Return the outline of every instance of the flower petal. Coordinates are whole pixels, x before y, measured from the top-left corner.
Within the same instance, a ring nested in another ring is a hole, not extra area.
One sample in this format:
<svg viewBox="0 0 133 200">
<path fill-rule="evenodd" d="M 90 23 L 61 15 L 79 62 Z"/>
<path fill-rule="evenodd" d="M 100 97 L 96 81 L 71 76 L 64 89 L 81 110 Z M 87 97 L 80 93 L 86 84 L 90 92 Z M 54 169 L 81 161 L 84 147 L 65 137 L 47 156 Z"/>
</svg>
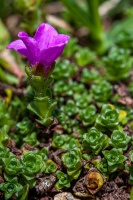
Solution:
<svg viewBox="0 0 133 200">
<path fill-rule="evenodd" d="M 37 62 L 38 64 L 39 58 L 40 51 L 37 43 L 34 38 L 29 37 L 27 33 L 23 32 L 19 32 L 18 37 L 22 40 L 26 47 L 29 55 L 28 56 L 29 60 L 31 64 L 32 65 L 36 64 Z"/>
<path fill-rule="evenodd" d="M 29 55 L 26 47 L 22 40 L 17 40 L 15 41 L 10 43 L 6 48 L 8 49 L 12 49 L 17 51 L 21 54 L 27 57 L 29 56 L 27 55 Z"/>
<path fill-rule="evenodd" d="M 41 50 L 48 47 L 51 40 L 53 40 L 54 37 L 58 35 L 57 31 L 50 25 L 45 23 L 42 23 L 38 28 L 35 34 L 34 38 L 38 43 L 38 45 L 40 49 Z"/>
<path fill-rule="evenodd" d="M 50 42 L 49 47 L 56 46 L 62 44 L 67 44 L 69 39 L 70 39 L 70 36 L 63 34 L 59 34 L 53 38 Z"/>
<path fill-rule="evenodd" d="M 56 59 L 61 55 L 64 49 L 65 45 L 66 44 L 63 44 L 56 46 L 48 48 L 49 49 L 43 49 L 40 53 L 40 55 L 39 62 L 45 66 L 50 66 L 55 60 Z"/>
</svg>

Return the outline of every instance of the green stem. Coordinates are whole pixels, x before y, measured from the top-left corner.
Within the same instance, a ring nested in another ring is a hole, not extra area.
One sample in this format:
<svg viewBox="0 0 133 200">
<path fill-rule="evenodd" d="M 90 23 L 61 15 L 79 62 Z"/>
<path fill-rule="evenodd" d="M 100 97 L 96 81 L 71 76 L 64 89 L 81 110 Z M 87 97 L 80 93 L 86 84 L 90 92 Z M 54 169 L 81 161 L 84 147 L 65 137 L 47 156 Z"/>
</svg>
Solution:
<svg viewBox="0 0 133 200">
<path fill-rule="evenodd" d="M 99 54 L 103 53 L 106 49 L 107 43 L 106 45 L 105 35 L 104 33 L 102 24 L 100 16 L 98 10 L 99 4 L 99 0 L 86 0 L 88 5 L 88 12 L 87 12 L 80 7 L 76 2 L 75 0 L 61 0 L 63 3 L 68 9 L 70 13 L 71 14 L 72 14 L 74 20 L 80 22 L 81 25 L 87 27 L 90 33 L 90 35 L 93 41 L 93 47 Z"/>
<path fill-rule="evenodd" d="M 20 200 L 27 200 L 28 198 L 29 188 L 29 184 L 27 184 L 23 187 L 23 191 L 24 190 L 22 195 L 21 198 L 19 197 Z"/>
<path fill-rule="evenodd" d="M 99 0 L 86 0 L 88 5 L 89 15 L 90 13 L 90 18 L 92 22 L 94 27 L 95 27 L 95 30 L 90 30 L 92 39 L 94 40 L 94 45 L 95 43 L 97 47 L 96 47 L 99 53 L 105 52 L 104 51 L 106 47 L 105 34 L 104 34 L 102 22 L 100 17 L 98 9 L 99 9 Z"/>
<path fill-rule="evenodd" d="M 93 21 L 93 25 L 97 27 L 97 29 L 102 29 L 102 25 L 101 18 L 100 18 L 98 10 L 99 6 L 99 0 L 87 0 L 88 8 L 90 15 L 91 21 Z"/>
<path fill-rule="evenodd" d="M 86 26 L 90 28 L 91 29 L 93 29 L 93 25 L 90 19 L 89 18 L 88 12 L 87 14 L 85 11 L 74 1 L 76 0 L 67 0 L 67 1 L 65 0 L 61 0 L 62 3 L 63 1 L 63 3 L 68 9 L 72 15 L 76 22 L 78 19 L 81 24 Z"/>
<path fill-rule="evenodd" d="M 38 97 L 43 97 L 47 96 L 48 88 L 50 85 L 51 83 L 52 85 L 53 79 L 51 77 L 47 78 L 43 78 L 42 76 L 36 76 L 31 73 L 33 73 L 31 68 L 27 66 L 26 66 L 25 70 L 27 74 L 30 86 L 31 86 L 35 93 L 35 96 Z"/>
</svg>

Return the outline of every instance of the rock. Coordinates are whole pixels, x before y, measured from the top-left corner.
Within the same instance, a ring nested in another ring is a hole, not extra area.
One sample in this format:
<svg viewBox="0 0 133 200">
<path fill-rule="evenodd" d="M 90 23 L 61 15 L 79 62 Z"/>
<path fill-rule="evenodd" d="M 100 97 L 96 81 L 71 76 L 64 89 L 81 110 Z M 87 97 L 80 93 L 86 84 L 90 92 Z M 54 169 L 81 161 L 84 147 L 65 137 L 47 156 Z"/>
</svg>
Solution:
<svg viewBox="0 0 133 200">
<path fill-rule="evenodd" d="M 68 192 L 62 192 L 64 193 L 60 193 L 54 196 L 54 200 L 81 200 L 76 198 L 70 193 Z"/>
</svg>

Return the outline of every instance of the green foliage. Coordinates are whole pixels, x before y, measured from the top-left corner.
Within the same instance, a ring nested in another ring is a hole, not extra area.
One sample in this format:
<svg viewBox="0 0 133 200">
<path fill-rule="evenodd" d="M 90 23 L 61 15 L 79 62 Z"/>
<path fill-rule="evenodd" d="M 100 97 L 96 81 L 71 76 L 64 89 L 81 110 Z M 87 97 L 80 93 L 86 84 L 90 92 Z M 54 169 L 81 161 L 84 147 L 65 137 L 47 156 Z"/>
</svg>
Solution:
<svg viewBox="0 0 133 200">
<path fill-rule="evenodd" d="M 118 149 L 114 148 L 112 149 L 109 151 L 110 150 L 105 150 L 102 152 L 107 161 L 108 167 L 108 172 L 111 173 L 115 172 L 117 169 L 121 169 L 124 168 L 124 164 L 123 163 L 126 159 L 126 158 L 123 154 L 123 153 L 122 149 Z"/>
<path fill-rule="evenodd" d="M 27 200 L 28 199 L 29 189 L 29 185 L 27 184 L 25 185 L 24 185 L 22 190 L 21 190 L 19 194 L 20 198 L 20 200 Z"/>
<path fill-rule="evenodd" d="M 75 139 L 73 135 L 70 135 L 67 139 L 66 137 L 66 142 L 63 149 L 70 151 L 76 148 L 79 148 L 79 150 L 82 150 L 82 145 L 80 144 L 78 139 Z"/>
<path fill-rule="evenodd" d="M 111 84 L 107 81 L 105 80 L 101 80 L 103 81 L 97 81 L 97 83 L 94 83 L 91 88 L 92 93 L 94 98 L 97 102 L 107 102 L 111 96 L 112 92 L 112 88 L 113 89 Z"/>
<path fill-rule="evenodd" d="M 24 119 L 20 122 L 16 124 L 16 126 L 17 132 L 23 136 L 28 134 L 32 133 L 33 129 L 34 131 L 34 126 L 31 120 L 30 120 L 26 117 L 24 118 L 22 118 Z"/>
<path fill-rule="evenodd" d="M 130 165 L 126 164 L 125 165 L 126 170 L 129 172 L 129 178 L 128 183 L 132 185 L 133 185 L 133 168 L 132 164 L 133 160 L 133 151 L 132 149 L 129 153 L 129 158 L 131 162 L 131 163 L 128 164 Z M 127 163 L 128 163 L 128 162 L 127 161 Z"/>
<path fill-rule="evenodd" d="M 26 136 L 26 137 L 23 138 L 23 142 L 27 142 L 28 143 L 32 146 L 38 146 L 39 144 L 39 140 L 38 142 L 36 132 L 35 132 L 31 133 L 31 134 Z"/>
<path fill-rule="evenodd" d="M 91 71 L 86 68 L 85 67 L 82 71 L 81 78 L 81 82 L 88 84 L 94 82 L 98 79 L 100 78 L 100 73 L 99 75 L 98 71 L 94 70 L 91 70 Z"/>
<path fill-rule="evenodd" d="M 51 124 L 53 120 L 52 115 L 52 111 L 56 105 L 56 102 L 52 103 L 49 98 L 48 96 L 44 97 L 36 97 L 34 98 L 34 102 L 32 102 L 28 105 L 28 109 L 39 117 L 40 118 L 35 120 L 37 121 L 41 124 L 47 126 Z M 42 108 L 43 105 L 43 110 Z"/>
<path fill-rule="evenodd" d="M 11 180 L 9 181 L 11 182 L 5 182 L 0 184 L 0 190 L 4 191 L 5 193 L 5 200 L 10 199 L 13 194 L 16 194 L 14 195 L 18 196 L 18 191 L 19 193 L 22 189 L 23 188 L 21 184 L 19 184 L 17 178 L 16 177 Z"/>
<path fill-rule="evenodd" d="M 55 68 L 53 73 L 52 75 L 55 80 L 67 79 L 72 77 L 78 70 L 78 67 L 72 63 L 71 64 L 69 60 L 64 60 L 56 64 L 56 68 Z"/>
<path fill-rule="evenodd" d="M 57 166 L 52 160 L 48 160 L 44 163 L 46 164 L 45 169 L 45 173 L 52 173 L 56 171 L 57 170 Z"/>
<path fill-rule="evenodd" d="M 48 75 L 43 68 L 41 74 L 45 73 L 43 78 L 40 74 L 38 71 L 39 74 L 34 74 L 35 72 L 33 67 L 32 71 L 30 68 L 26 67 L 26 72 L 28 76 L 30 84 L 35 94 L 34 99 L 34 101 L 30 102 L 27 107 L 33 114 L 37 115 L 39 119 L 36 119 L 36 121 L 45 126 L 49 126 L 52 122 L 53 121 L 52 112 L 56 105 L 56 102 L 52 102 L 52 95 L 50 90 L 49 87 L 53 82 L 53 80 L 50 76 L 52 72 L 53 68 L 51 68 L 51 70 Z M 42 108 L 43 106 L 43 110 Z"/>
<path fill-rule="evenodd" d="M 125 169 L 128 171 L 129 175 L 128 183 L 131 185 L 133 185 L 133 167 L 131 162 L 131 164 L 129 163 L 130 164 L 125 164 Z M 133 160 L 133 153 L 132 149 L 129 153 L 129 158 L 132 163 Z M 128 162 L 127 161 L 127 163 L 128 163 Z"/>
<path fill-rule="evenodd" d="M 5 125 L 7 125 L 10 131 L 11 128 L 13 128 L 17 121 L 21 113 L 22 116 L 24 113 L 24 102 L 17 97 L 12 98 L 12 92 L 9 88 L 9 90 L 7 90 L 7 97 L 3 98 L 0 99 L 0 128 L 4 126 Z"/>
<path fill-rule="evenodd" d="M 121 30 L 115 40 L 116 45 L 120 47 L 120 48 L 131 49 L 129 50 L 133 51 L 133 36 L 131 31 L 124 29 L 125 30 Z"/>
<path fill-rule="evenodd" d="M 108 166 L 107 161 L 104 157 L 102 160 L 98 162 L 97 166 L 98 170 L 104 174 L 106 177 L 108 173 Z"/>
<path fill-rule="evenodd" d="M 74 54 L 76 51 L 78 47 L 77 44 L 78 40 L 77 42 L 77 38 L 73 38 L 71 37 L 69 41 L 68 42 L 68 43 L 65 48 L 63 52 L 63 56 L 66 57 L 71 57 L 73 54 L 74 56 Z"/>
<path fill-rule="evenodd" d="M 65 113 L 66 115 L 71 116 L 72 116 L 78 113 L 78 109 L 75 104 L 74 101 L 70 100 L 68 100 L 66 104 L 66 105 L 61 107 L 61 111 Z"/>
<path fill-rule="evenodd" d="M 85 127 L 82 127 L 81 124 L 77 123 L 79 124 L 76 124 L 74 128 L 72 129 L 75 134 L 78 134 L 78 140 L 81 144 L 81 140 L 83 136 L 85 131 Z"/>
<path fill-rule="evenodd" d="M 76 82 L 73 82 L 72 86 L 73 88 L 73 94 L 77 94 L 75 93 L 79 94 L 77 93 L 82 94 L 83 91 L 85 91 L 85 87 L 83 83 L 82 85 L 80 82 L 80 84 Z"/>
<path fill-rule="evenodd" d="M 12 84 L 16 84 L 17 85 L 19 81 L 19 79 L 13 75 L 9 73 L 6 73 L 6 77 L 5 74 L 5 70 L 2 68 L 0 68 L 0 81 L 5 83 Z M 0 58 L 0 65 L 1 65 L 5 68 L 9 68 L 6 66 L 9 66 L 9 63 L 5 62 L 6 61 L 2 58 Z M 4 47 L 5 49 L 5 46 Z"/>
<path fill-rule="evenodd" d="M 133 198 L 133 188 L 131 186 L 130 196 L 130 200 L 132 200 Z"/>
<path fill-rule="evenodd" d="M 11 136 L 13 137 L 17 144 L 21 145 L 25 142 L 29 143 L 31 145 L 37 146 L 39 144 L 37 138 L 36 132 L 33 131 L 38 131 L 35 128 L 35 127 L 31 120 L 29 120 L 26 116 L 22 121 L 17 123 L 16 125 L 16 129 L 18 134 L 16 135 Z M 16 136 L 18 137 L 15 137 Z"/>
<path fill-rule="evenodd" d="M 18 120 L 18 117 L 20 117 L 20 114 L 23 118 L 27 113 L 27 109 L 26 105 L 29 100 L 29 99 L 32 100 L 29 98 L 28 94 L 29 96 L 28 92 L 24 97 L 23 95 L 23 98 L 21 98 L 17 96 L 14 97 L 10 103 L 12 107 L 12 114 L 14 119 Z M 28 91 L 28 90 L 27 88 L 27 93 Z"/>
<path fill-rule="evenodd" d="M 69 132 L 70 134 L 72 132 L 72 128 L 77 125 L 78 125 L 78 121 L 75 119 L 70 119 L 66 114 L 62 112 L 61 114 L 60 112 L 60 116 L 59 114 L 58 119 L 60 123 L 63 127 L 63 128 Z"/>
<path fill-rule="evenodd" d="M 57 171 L 56 173 L 58 180 L 58 181 L 55 186 L 57 190 L 58 189 L 62 189 L 64 187 L 69 188 L 70 186 L 70 180 L 68 175 L 63 173 L 62 171 Z"/>
<path fill-rule="evenodd" d="M 112 46 L 113 44 L 114 46 L 114 42 L 117 41 L 117 38 L 122 37 L 122 39 L 124 35 L 124 40 L 126 41 L 127 39 L 127 38 L 125 40 L 125 35 L 127 37 L 128 37 L 128 34 L 125 33 L 133 34 L 133 26 L 132 22 L 133 20 L 133 16 L 132 14 L 130 15 L 131 14 L 127 15 L 123 20 L 117 20 L 112 26 L 108 33 L 108 37 Z M 130 35 L 128 39 L 129 40 L 130 40 Z M 119 36 L 119 35 L 123 35 L 123 36 Z M 132 13 L 132 8 L 131 11 Z M 126 0 L 125 2 L 127 2 Z"/>
<path fill-rule="evenodd" d="M 91 105 L 89 105 L 89 106 L 83 109 L 79 112 L 79 118 L 82 122 L 84 126 L 90 126 L 94 124 L 96 117 L 96 110 L 95 106 Z"/>
<path fill-rule="evenodd" d="M 53 190 L 53 185 L 58 190 L 66 190 L 75 184 L 75 180 L 80 181 L 86 174 L 91 167 L 95 167 L 110 181 L 110 177 L 113 179 L 118 171 L 122 177 L 129 177 L 129 184 L 133 185 L 133 152 L 132 148 L 133 142 L 133 138 L 127 134 L 131 134 L 130 127 L 133 131 L 133 110 L 130 106 L 130 95 L 133 96 L 132 72 L 129 78 L 133 60 L 131 57 L 133 52 L 133 34 L 130 25 L 124 27 L 117 32 L 120 34 L 114 34 L 114 39 L 113 44 L 109 41 L 112 48 L 107 52 L 105 39 L 99 19 L 98 12 L 98 6 L 102 0 L 83 0 L 81 7 L 77 4 L 76 0 L 61 0 L 71 9 L 67 12 L 71 12 L 74 18 L 70 19 L 74 26 L 73 19 L 82 19 L 76 22 L 77 31 L 79 23 L 89 28 L 89 37 L 83 36 L 78 33 L 75 34 L 81 38 L 71 38 L 63 53 L 65 60 L 58 61 L 55 68 L 53 67 L 49 74 L 43 69 L 45 79 L 38 73 L 36 77 L 34 66 L 26 70 L 28 77 L 30 86 L 26 87 L 26 77 L 18 84 L 16 89 L 13 84 L 9 89 L 13 95 L 9 98 L 4 96 L 8 94 L 2 88 L 2 94 L 0 102 L 0 174 L 5 183 L 0 183 L 0 190 L 4 192 L 6 199 L 15 199 L 26 200 L 32 196 L 32 191 L 37 192 L 38 182 L 36 184 L 36 179 L 43 185 L 42 180 L 46 179 L 44 186 Z M 21 27 L 28 29 L 29 32 L 34 32 L 35 28 L 40 20 L 39 7 L 42 0 L 29 0 L 31 1 L 20 0 L 16 7 L 23 19 L 22 24 L 20 18 Z M 58 103 L 54 113 L 53 110 L 56 105 L 52 100 L 52 89 L 55 99 Z M 3 80 L 8 80 L 5 70 L 1 69 L 2 73 Z M 111 82 L 128 79 L 123 83 L 119 82 L 116 84 Z M 43 194 L 37 193 L 34 198 L 42 197 Z M 105 51 L 104 58 L 96 54 L 101 54 Z M 91 47 L 97 51 L 96 53 L 89 49 Z M 89 47 L 81 46 L 78 44 L 89 45 Z M 50 87 L 53 83 L 53 77 L 55 80 L 54 86 Z M 53 120 L 53 115 L 59 121 Z M 2 49 L 5 41 L 2 41 Z M 113 102 L 115 106 L 108 104 Z M 55 151 L 55 155 L 49 155 Z M 133 24 L 131 19 L 129 24 Z M 8 85 L 3 85 L 3 87 L 8 87 Z M 95 183 L 90 183 L 93 187 Z M 53 70 L 52 78 L 50 76 Z M 35 183 L 37 187 L 33 188 Z M 54 177 L 54 181 L 50 178 Z M 31 148 L 31 151 L 26 150 Z M 35 117 L 37 122 L 35 124 Z M 11 149 L 6 148 L 7 146 Z M 129 107 L 127 108 L 129 102 Z"/>
<path fill-rule="evenodd" d="M 46 166 L 44 162 L 42 157 L 35 152 L 25 151 L 23 155 L 21 156 L 20 160 L 22 167 L 22 177 L 23 181 L 27 184 L 29 184 L 30 188 L 32 188 L 34 186 L 36 182 L 34 178 L 35 174 L 40 173 L 38 172 L 42 172 L 44 171 Z"/>
<path fill-rule="evenodd" d="M 36 154 L 36 152 L 27 151 L 26 150 L 22 156 L 21 155 L 20 161 L 23 167 L 23 175 L 32 176 L 38 172 L 44 171 L 45 167 L 45 163 L 44 163 L 42 158 L 41 156 Z"/>
<path fill-rule="evenodd" d="M 8 148 L 1 146 L 0 147 L 0 158 L 3 159 L 1 158 L 5 157 L 9 155 L 9 150 L 10 152 L 9 148 Z"/>
<path fill-rule="evenodd" d="M 55 83 L 54 86 L 54 91 L 55 95 L 63 94 L 68 95 L 72 95 L 73 93 L 71 85 L 72 85 L 72 82 L 59 81 Z"/>
<path fill-rule="evenodd" d="M 8 45 L 10 40 L 10 36 L 8 31 L 6 27 L 0 18 L 0 28 L 1 32 L 0 39 L 0 51 L 1 51 L 5 50 L 5 46 L 7 46 Z"/>
<path fill-rule="evenodd" d="M 123 148 L 121 149 L 126 150 L 127 148 L 127 146 L 131 138 L 130 136 L 129 136 L 125 133 L 118 130 L 114 130 L 111 136 L 110 144 L 114 147 L 117 148 Z"/>
<path fill-rule="evenodd" d="M 107 46 L 107 42 L 103 29 L 99 13 L 98 11 L 99 7 L 99 0 L 87 1 L 85 7 L 88 9 L 84 9 L 81 5 L 76 2 L 76 0 L 70 0 L 64 1 L 66 0 L 61 0 L 66 7 L 67 7 L 70 17 L 71 15 L 71 19 L 75 24 L 75 22 L 79 25 L 86 26 L 87 29 L 89 29 L 90 35 L 92 40 L 93 48 L 95 48 L 97 52 L 97 53 L 101 54 L 106 51 Z"/>
<path fill-rule="evenodd" d="M 100 129 L 98 130 L 104 131 L 108 130 L 112 131 L 116 129 L 117 129 L 117 128 L 119 124 L 119 111 L 113 107 L 114 106 L 104 104 L 101 111 L 101 112 L 100 116 L 99 114 L 96 120 L 96 125 L 95 123 L 96 128 Z"/>
<path fill-rule="evenodd" d="M 62 148 L 64 146 L 67 136 L 62 134 L 60 135 L 59 135 L 55 133 L 53 137 L 52 144 L 53 147 L 61 149 L 59 148 Z"/>
<path fill-rule="evenodd" d="M 31 151 L 24 151 L 24 152 L 20 157 L 20 161 L 17 157 L 17 156 L 10 152 L 8 148 L 2 147 L 0 145 L 0 171 L 1 169 L 4 173 L 4 177 L 7 182 L 12 182 L 12 178 L 15 177 L 20 179 L 18 179 L 21 184 L 26 184 L 29 186 L 28 187 L 33 188 L 36 182 L 35 179 L 35 175 L 38 173 L 44 172 L 45 173 L 52 173 L 56 171 L 57 170 L 57 166 L 52 160 L 48 160 L 47 156 L 48 150 L 48 148 L 42 148 L 41 150 Z M 28 192 L 29 189 L 27 188 L 26 191 Z M 14 186 L 12 187 L 17 187 L 17 183 L 16 186 L 12 185 Z M 22 192 L 20 195 L 22 196 Z"/>
<path fill-rule="evenodd" d="M 109 143 L 109 139 L 108 136 L 102 133 L 94 127 L 93 127 L 87 132 L 89 133 L 84 134 L 83 137 L 83 146 L 85 150 L 90 152 L 95 155 L 98 155 L 99 153 L 99 152 L 108 147 Z"/>
<path fill-rule="evenodd" d="M 4 125 L 0 130 L 0 146 L 5 146 L 6 147 L 9 142 L 9 138 L 8 133 L 9 129 L 8 125 Z"/>
<path fill-rule="evenodd" d="M 1 146 L 0 144 L 0 172 L 3 167 L 3 164 L 2 159 L 8 157 L 10 153 L 10 152 L 9 148 L 3 147 L 3 145 Z"/>
<path fill-rule="evenodd" d="M 21 10 L 25 9 L 29 9 L 29 7 L 34 7 L 38 6 L 41 2 L 41 0 L 29 0 L 28 2 L 24 0 L 21 0 L 18 2 L 15 0 L 16 3 L 13 5 L 16 6 L 17 9 Z"/>
<path fill-rule="evenodd" d="M 75 55 L 75 59 L 78 65 L 83 67 L 89 64 L 94 61 L 95 57 L 95 53 L 93 52 L 88 48 L 86 48 L 78 47 L 78 49 Z"/>
<path fill-rule="evenodd" d="M 81 170 L 81 163 L 82 157 L 80 149 L 77 148 L 76 150 L 76 148 L 67 153 L 64 153 L 61 158 L 65 167 L 67 168 L 67 173 L 71 178 L 72 179 L 77 179 L 79 177 Z"/>
<path fill-rule="evenodd" d="M 7 107 L 6 102 L 7 101 L 1 100 L 0 101 L 0 127 L 4 127 L 3 126 L 8 124 L 8 125 L 10 128 L 14 126 L 15 122 L 15 120 L 13 120 L 14 116 L 13 109 L 11 106 Z"/>
<path fill-rule="evenodd" d="M 76 106 L 81 109 L 83 109 L 84 107 L 84 109 L 91 103 L 92 99 L 92 95 L 88 93 L 86 91 L 82 94 L 82 98 L 81 99 L 81 94 L 75 94 L 73 97 L 75 101 Z"/>
<path fill-rule="evenodd" d="M 128 49 L 124 49 L 115 47 L 112 47 L 109 52 L 108 56 L 104 58 L 104 62 L 106 65 L 107 72 L 108 76 L 108 79 L 112 81 L 116 81 L 126 79 L 129 77 L 131 67 L 132 67 L 133 60 L 130 55 L 130 51 Z"/>
<path fill-rule="evenodd" d="M 8 175 L 12 176 L 20 174 L 22 170 L 22 164 L 21 166 L 20 162 L 14 154 L 11 154 L 10 157 L 6 158 L 8 157 L 2 159 L 2 160 L 4 164 L 4 169 L 7 174 Z"/>
<path fill-rule="evenodd" d="M 129 179 L 128 182 L 129 184 L 133 185 L 133 168 L 131 167 L 129 171 L 130 173 Z"/>
<path fill-rule="evenodd" d="M 85 92 L 85 88 L 83 84 L 78 84 L 77 82 L 73 81 L 69 81 L 67 82 L 63 81 L 59 81 L 55 83 L 54 86 L 54 93 L 57 95 L 61 95 L 59 94 L 65 95 L 72 96 L 76 93 L 81 94 L 84 90 Z"/>
<path fill-rule="evenodd" d="M 42 16 L 41 10 L 41 6 L 40 8 L 42 0 L 28 0 L 30 1 L 20 0 L 19 2 L 16 0 L 13 2 L 13 6 L 15 10 L 15 12 L 17 12 L 22 18 L 22 20 L 20 26 L 24 29 L 30 33 L 33 33 L 41 22 L 41 14 Z"/>
<path fill-rule="evenodd" d="M 44 161 L 47 160 L 48 156 L 47 158 L 48 150 L 48 148 L 46 147 L 42 148 L 41 150 L 37 150 L 35 151 L 37 155 L 41 156 Z"/>
<path fill-rule="evenodd" d="M 131 162 L 133 162 L 133 151 L 132 149 L 129 153 L 129 157 Z"/>
<path fill-rule="evenodd" d="M 73 135 L 68 135 L 70 136 L 62 134 L 60 135 L 55 133 L 53 137 L 52 146 L 56 148 L 62 149 L 69 150 L 69 151 L 75 148 L 77 148 L 81 149 L 82 147 L 77 138 L 76 140 Z"/>
</svg>

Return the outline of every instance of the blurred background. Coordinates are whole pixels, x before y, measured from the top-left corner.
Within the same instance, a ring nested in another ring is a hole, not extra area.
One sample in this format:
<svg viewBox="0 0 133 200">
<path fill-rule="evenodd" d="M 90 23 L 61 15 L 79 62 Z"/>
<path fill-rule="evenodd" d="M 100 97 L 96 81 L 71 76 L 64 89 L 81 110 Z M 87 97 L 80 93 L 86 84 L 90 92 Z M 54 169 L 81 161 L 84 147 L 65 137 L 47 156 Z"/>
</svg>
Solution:
<svg viewBox="0 0 133 200">
<path fill-rule="evenodd" d="M 67 49 L 64 53 L 63 56 L 70 59 L 75 52 L 77 47 L 80 49 L 80 47 L 86 47 L 90 49 L 100 56 L 106 54 L 108 50 L 111 46 L 113 41 L 117 39 L 116 34 L 117 36 L 124 31 L 132 37 L 133 33 L 133 0 L 56 0 L 0 0 L 0 81 L 10 84 L 18 84 L 19 80 L 24 74 L 25 58 L 13 51 L 10 52 L 6 50 L 6 46 L 12 41 L 17 38 L 18 31 L 26 31 L 29 35 L 33 36 L 37 27 L 43 22 L 49 23 L 57 29 L 59 33 L 66 33 L 72 36 Z M 79 59 L 77 63 L 79 65 L 84 65 Z M 76 47 L 75 44 L 79 44 Z M 91 51 L 90 58 L 92 56 Z M 6 70 L 6 76 L 4 75 Z M 83 54 L 85 52 L 80 52 Z"/>
</svg>

